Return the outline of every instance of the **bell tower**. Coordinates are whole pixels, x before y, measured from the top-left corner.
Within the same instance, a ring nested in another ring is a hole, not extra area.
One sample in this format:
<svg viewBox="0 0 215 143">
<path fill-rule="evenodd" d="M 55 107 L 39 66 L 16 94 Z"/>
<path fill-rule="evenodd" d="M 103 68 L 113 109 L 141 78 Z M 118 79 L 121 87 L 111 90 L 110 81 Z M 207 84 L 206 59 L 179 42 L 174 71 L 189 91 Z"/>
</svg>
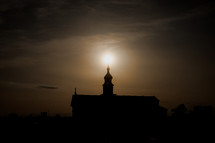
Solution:
<svg viewBox="0 0 215 143">
<path fill-rule="evenodd" d="M 107 73 L 104 77 L 104 81 L 105 79 L 103 86 L 103 95 L 105 96 L 109 95 L 107 96 L 113 96 L 114 95 L 113 92 L 113 87 L 114 85 L 112 83 L 112 78 L 113 78 L 111 74 L 110 73 L 110 69 L 109 64 L 107 68 Z"/>
</svg>

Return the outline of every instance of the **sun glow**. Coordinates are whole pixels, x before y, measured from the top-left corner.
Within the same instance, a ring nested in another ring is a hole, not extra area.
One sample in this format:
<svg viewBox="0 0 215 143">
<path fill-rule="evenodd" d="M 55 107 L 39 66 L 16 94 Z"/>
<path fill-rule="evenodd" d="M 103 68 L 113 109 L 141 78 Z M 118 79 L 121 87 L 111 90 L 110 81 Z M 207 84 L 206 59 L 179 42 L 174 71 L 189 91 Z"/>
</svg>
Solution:
<svg viewBox="0 0 215 143">
<path fill-rule="evenodd" d="M 113 59 L 112 55 L 108 54 L 106 55 L 104 55 L 103 60 L 105 64 L 109 64 L 108 65 L 113 63 Z"/>
</svg>

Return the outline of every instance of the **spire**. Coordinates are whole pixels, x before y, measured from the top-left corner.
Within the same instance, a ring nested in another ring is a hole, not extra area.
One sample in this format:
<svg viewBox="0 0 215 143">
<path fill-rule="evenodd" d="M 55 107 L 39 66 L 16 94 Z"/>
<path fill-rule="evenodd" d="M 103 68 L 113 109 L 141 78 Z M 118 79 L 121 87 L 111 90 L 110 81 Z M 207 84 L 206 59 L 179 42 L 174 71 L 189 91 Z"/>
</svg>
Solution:
<svg viewBox="0 0 215 143">
<path fill-rule="evenodd" d="M 107 72 L 109 73 L 110 70 L 109 63 L 107 67 Z"/>
<path fill-rule="evenodd" d="M 113 95 L 113 87 L 114 85 L 112 83 L 112 78 L 113 78 L 111 74 L 110 73 L 110 68 L 108 64 L 107 71 L 107 72 L 105 76 L 104 77 L 104 81 L 105 79 L 103 86 L 103 95 Z"/>
<path fill-rule="evenodd" d="M 77 95 L 76 89 L 75 87 L 75 91 L 74 95 Z"/>
</svg>

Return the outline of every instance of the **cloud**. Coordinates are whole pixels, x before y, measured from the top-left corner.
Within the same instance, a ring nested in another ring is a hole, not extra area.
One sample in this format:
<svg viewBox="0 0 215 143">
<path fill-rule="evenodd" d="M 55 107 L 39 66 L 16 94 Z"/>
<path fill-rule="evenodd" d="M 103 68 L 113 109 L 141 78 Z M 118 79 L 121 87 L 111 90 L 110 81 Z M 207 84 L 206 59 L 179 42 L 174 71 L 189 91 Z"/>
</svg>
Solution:
<svg viewBox="0 0 215 143">
<path fill-rule="evenodd" d="M 162 25 L 181 20 L 185 20 L 195 15 L 204 13 L 209 7 L 207 3 L 199 6 L 198 3 L 192 4 L 186 1 L 166 2 L 152 2 L 147 0 L 143 1 L 138 0 L 128 1 L 117 0 L 103 1 L 96 0 L 92 1 L 78 0 L 71 1 L 65 0 L 59 0 L 53 1 L 49 0 L 45 2 L 41 0 L 35 1 L 25 1 L 23 0 L 19 1 L 13 0 L 10 2 L 4 1 L 2 8 L 0 7 L 5 12 L 1 14 L 0 24 L 1 36 L 0 34 L 1 46 L 3 41 L 8 44 L 12 43 L 16 43 L 19 41 L 28 42 L 38 42 L 74 36 L 87 36 L 108 33 L 112 33 L 128 31 L 135 31 L 146 32 L 146 29 L 152 29 L 158 25 Z M 133 25 L 132 27 L 128 27 L 127 25 Z M 2 18 L 3 22 L 1 22 Z"/>
<path fill-rule="evenodd" d="M 0 87 L 10 87 L 23 88 L 27 89 L 28 87 L 28 89 L 36 87 L 35 86 L 35 84 L 33 83 L 25 83 L 13 81 L 0 81 Z M 37 88 L 52 89 L 57 89 L 59 88 L 55 86 L 45 85 L 41 85 L 37 86 Z"/>
<path fill-rule="evenodd" d="M 58 87 L 53 86 L 41 85 L 36 88 L 38 88 L 51 89 L 58 89 Z"/>
</svg>

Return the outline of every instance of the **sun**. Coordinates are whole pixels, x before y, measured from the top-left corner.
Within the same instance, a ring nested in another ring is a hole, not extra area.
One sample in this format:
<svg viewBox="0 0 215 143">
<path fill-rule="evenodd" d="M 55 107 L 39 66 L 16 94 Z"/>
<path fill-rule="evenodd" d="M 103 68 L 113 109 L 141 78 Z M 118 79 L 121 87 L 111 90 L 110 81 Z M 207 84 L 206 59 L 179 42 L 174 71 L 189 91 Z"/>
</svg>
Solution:
<svg viewBox="0 0 215 143">
<path fill-rule="evenodd" d="M 108 65 L 113 63 L 113 56 L 109 54 L 105 54 L 107 55 L 104 55 L 103 59 L 104 63 Z"/>
</svg>

